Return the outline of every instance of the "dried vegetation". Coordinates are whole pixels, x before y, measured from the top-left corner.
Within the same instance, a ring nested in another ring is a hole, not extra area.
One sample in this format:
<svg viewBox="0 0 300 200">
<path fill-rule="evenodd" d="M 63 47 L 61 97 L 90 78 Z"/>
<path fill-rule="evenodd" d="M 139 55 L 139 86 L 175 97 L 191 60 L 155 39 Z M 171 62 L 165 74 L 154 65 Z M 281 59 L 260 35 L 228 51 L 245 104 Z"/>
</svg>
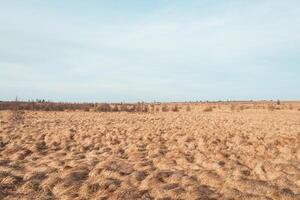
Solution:
<svg viewBox="0 0 300 200">
<path fill-rule="evenodd" d="M 0 199 L 158 199 L 300 199 L 300 111 L 300 104 L 296 102 L 285 103 L 261 102 L 243 102 L 231 103 L 216 103 L 122 104 L 99 104 L 88 107 L 89 113 L 83 110 L 62 112 L 50 111 L 10 110 L 0 111 Z"/>
</svg>

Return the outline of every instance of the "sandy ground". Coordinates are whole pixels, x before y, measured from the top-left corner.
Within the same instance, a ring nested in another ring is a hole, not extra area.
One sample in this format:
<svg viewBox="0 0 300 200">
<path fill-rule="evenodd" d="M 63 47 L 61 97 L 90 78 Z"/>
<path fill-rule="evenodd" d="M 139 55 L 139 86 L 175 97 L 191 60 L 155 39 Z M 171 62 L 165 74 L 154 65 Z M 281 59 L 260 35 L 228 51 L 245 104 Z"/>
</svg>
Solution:
<svg viewBox="0 0 300 200">
<path fill-rule="evenodd" d="M 149 113 L 107 113 L 85 112 L 39 112 L 27 111 L 24 115 L 24 121 L 13 124 L 10 119 L 10 111 L 0 111 L 0 199 L 161 199 L 262 199 L 266 200 L 277 199 L 300 199 L 300 110 L 281 110 L 271 111 L 258 109 L 235 112 L 228 110 L 214 110 L 210 112 L 204 112 L 194 109 L 190 111 Z"/>
</svg>

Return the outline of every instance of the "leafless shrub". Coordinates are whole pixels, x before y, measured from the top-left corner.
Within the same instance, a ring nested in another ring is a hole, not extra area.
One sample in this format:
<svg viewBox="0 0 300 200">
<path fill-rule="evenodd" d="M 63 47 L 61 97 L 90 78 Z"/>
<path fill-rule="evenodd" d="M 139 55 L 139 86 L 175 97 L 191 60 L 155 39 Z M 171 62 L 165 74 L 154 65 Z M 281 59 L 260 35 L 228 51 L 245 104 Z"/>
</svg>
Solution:
<svg viewBox="0 0 300 200">
<path fill-rule="evenodd" d="M 23 123 L 24 119 L 24 116 L 25 112 L 20 110 L 14 110 L 16 111 L 12 111 L 11 116 L 10 118 L 12 122 L 14 125 L 18 124 Z"/>
<path fill-rule="evenodd" d="M 20 110 L 19 103 L 16 101 L 12 110 L 11 109 L 11 114 L 10 119 L 13 126 L 15 126 L 19 124 L 23 123 L 24 119 L 24 114 L 26 113 L 22 110 Z"/>
</svg>

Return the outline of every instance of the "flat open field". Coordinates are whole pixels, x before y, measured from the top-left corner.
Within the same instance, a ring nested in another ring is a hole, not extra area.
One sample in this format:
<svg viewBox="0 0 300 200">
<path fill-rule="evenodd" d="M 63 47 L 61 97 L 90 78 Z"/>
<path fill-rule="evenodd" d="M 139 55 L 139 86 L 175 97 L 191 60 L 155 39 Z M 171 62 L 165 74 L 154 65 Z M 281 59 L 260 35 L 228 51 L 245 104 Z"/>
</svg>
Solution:
<svg viewBox="0 0 300 200">
<path fill-rule="evenodd" d="M 179 112 L 152 112 L 142 113 L 114 112 L 105 113 L 101 112 L 67 111 L 61 112 L 47 111 L 25 111 L 18 120 L 11 120 L 12 111 L 0 111 L 0 199 L 144 199 L 280 199 L 300 199 L 300 112 L 295 102 L 293 107 L 279 110 L 254 108 L 236 110 L 234 106 L 224 105 L 216 105 L 213 110 L 203 111 L 203 106 L 191 105 L 191 111 L 187 111 L 183 105 Z"/>
</svg>

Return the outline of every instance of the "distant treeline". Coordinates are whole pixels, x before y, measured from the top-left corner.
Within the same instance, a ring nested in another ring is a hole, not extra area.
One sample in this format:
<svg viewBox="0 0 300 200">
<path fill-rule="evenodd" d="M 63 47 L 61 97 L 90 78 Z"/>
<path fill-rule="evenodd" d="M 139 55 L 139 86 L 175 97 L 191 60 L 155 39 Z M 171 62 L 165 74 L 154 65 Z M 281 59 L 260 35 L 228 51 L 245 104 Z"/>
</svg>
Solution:
<svg viewBox="0 0 300 200">
<path fill-rule="evenodd" d="M 89 103 L 62 103 L 46 102 L 42 101 L 36 102 L 29 102 L 15 101 L 11 101 L 9 102 L 0 102 L 0 110 L 16 110 L 14 109 L 23 110 L 33 110 L 40 111 L 38 110 L 45 111 L 55 111 L 74 110 L 86 110 L 90 108 L 95 106 L 95 104 Z"/>
<path fill-rule="evenodd" d="M 129 104 L 121 103 L 117 104 L 99 103 L 64 103 L 50 102 L 42 101 L 32 102 L 14 101 L 10 101 L 2 102 L 0 100 L 0 110 L 20 110 L 43 111 L 73 111 L 78 110 L 87 111 L 110 112 L 118 112 L 122 111 L 127 112 L 147 112 L 151 110 L 154 111 L 154 104 L 139 103 L 133 104 Z M 174 109 L 177 109 L 177 105 L 176 108 Z"/>
</svg>

